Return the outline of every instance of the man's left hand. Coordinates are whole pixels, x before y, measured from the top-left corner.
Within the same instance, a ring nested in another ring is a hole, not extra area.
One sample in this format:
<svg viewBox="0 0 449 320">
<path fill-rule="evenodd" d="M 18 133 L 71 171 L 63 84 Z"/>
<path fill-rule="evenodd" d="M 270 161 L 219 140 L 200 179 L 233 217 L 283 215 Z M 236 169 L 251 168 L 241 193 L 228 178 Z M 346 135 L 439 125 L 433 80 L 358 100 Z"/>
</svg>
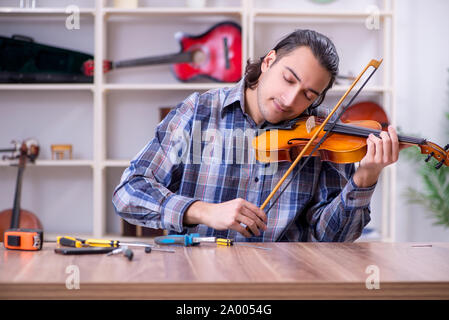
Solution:
<svg viewBox="0 0 449 320">
<path fill-rule="evenodd" d="M 361 161 L 359 166 L 353 177 L 354 183 L 359 187 L 369 187 L 375 184 L 377 181 L 383 168 L 398 161 L 399 151 L 405 148 L 409 147 L 409 145 L 399 144 L 398 137 L 396 131 L 392 126 L 388 126 L 388 134 L 386 131 L 382 131 L 379 138 L 372 134 L 371 133 L 367 139 L 367 152 L 365 156 Z"/>
</svg>

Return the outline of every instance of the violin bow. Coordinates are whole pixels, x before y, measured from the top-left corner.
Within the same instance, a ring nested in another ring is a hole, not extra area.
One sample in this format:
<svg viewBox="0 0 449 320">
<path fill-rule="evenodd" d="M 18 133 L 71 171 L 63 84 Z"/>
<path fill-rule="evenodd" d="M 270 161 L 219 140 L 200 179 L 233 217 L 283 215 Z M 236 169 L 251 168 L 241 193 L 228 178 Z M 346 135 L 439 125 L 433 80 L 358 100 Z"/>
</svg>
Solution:
<svg viewBox="0 0 449 320">
<path fill-rule="evenodd" d="M 266 207 L 275 194 L 279 189 L 287 177 L 293 170 L 318 136 L 325 127 L 331 118 L 363 75 L 370 67 L 374 68 L 369 76 L 344 108 L 335 121 L 331 123 L 331 127 L 315 146 L 296 174 L 301 171 L 301 170 L 312 156 L 313 154 L 326 139 L 341 116 L 348 107 L 361 91 L 379 67 L 383 60 L 377 61 L 379 60 L 372 59 L 366 66 L 353 82 L 351 85 L 322 123 L 313 135 L 289 168 L 266 199 L 260 208 L 262 210 Z M 287 188 L 295 176 L 292 177 L 292 178 L 274 200 L 271 206 L 267 209 L 266 214 L 270 210 Z M 249 227 L 245 228 L 250 231 Z"/>
</svg>

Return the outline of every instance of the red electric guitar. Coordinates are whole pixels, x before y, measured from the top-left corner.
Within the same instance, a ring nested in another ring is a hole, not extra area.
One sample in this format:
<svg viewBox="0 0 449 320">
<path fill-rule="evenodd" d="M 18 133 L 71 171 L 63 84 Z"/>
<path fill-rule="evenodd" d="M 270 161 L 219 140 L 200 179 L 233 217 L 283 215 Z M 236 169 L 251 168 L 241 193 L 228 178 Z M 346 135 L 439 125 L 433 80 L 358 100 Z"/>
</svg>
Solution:
<svg viewBox="0 0 449 320">
<path fill-rule="evenodd" d="M 241 47 L 242 43 L 241 38 L 241 27 L 237 24 L 233 22 L 223 22 L 213 26 L 213 27 L 203 34 L 197 36 L 193 36 L 182 33 L 177 33 L 175 37 L 179 40 L 181 50 L 179 53 L 114 62 L 108 61 L 103 61 L 103 71 L 106 73 L 113 69 L 120 68 L 161 64 L 174 63 L 173 70 L 177 78 L 182 81 L 188 81 L 196 78 L 200 76 L 204 76 L 219 82 L 235 82 L 239 81 L 241 77 L 242 57 Z M 88 76 L 93 76 L 94 72 L 94 60 L 87 60 L 83 66 L 83 73 Z"/>
</svg>

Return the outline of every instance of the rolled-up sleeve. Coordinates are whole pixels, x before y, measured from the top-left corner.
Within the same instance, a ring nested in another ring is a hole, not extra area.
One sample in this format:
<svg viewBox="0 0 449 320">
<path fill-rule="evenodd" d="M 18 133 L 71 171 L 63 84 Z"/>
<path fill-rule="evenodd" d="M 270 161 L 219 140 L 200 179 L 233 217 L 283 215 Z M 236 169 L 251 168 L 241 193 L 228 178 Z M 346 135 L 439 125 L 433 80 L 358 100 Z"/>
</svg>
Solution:
<svg viewBox="0 0 449 320">
<path fill-rule="evenodd" d="M 194 111 L 199 94 L 194 93 L 172 110 L 156 128 L 155 136 L 136 156 L 131 162 L 129 167 L 124 171 L 119 184 L 115 189 L 112 197 L 112 201 L 117 214 L 130 223 L 153 228 L 159 228 L 183 232 L 183 216 L 188 207 L 196 200 L 177 194 L 183 171 L 183 155 L 189 143 L 188 138 L 191 131 Z"/>
<path fill-rule="evenodd" d="M 309 226 L 308 241 L 345 242 L 353 241 L 360 237 L 364 227 L 370 222 L 370 202 L 376 185 L 366 188 L 361 188 L 357 187 L 352 178 L 355 170 L 354 164 L 338 164 L 327 162 L 323 162 L 322 169 L 320 173 L 318 185 L 314 197 L 313 204 L 307 212 L 307 219 Z"/>
</svg>

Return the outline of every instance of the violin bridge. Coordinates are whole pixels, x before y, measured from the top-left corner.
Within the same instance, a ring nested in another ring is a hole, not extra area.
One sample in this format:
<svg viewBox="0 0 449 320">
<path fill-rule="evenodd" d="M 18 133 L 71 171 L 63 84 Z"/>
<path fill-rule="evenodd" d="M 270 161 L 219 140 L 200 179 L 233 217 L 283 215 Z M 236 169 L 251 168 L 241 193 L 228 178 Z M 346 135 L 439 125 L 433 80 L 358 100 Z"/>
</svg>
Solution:
<svg viewBox="0 0 449 320">
<path fill-rule="evenodd" d="M 312 129 L 316 127 L 315 117 L 313 116 L 311 116 L 307 119 L 306 124 L 306 129 L 309 134 L 312 130 Z"/>
</svg>

